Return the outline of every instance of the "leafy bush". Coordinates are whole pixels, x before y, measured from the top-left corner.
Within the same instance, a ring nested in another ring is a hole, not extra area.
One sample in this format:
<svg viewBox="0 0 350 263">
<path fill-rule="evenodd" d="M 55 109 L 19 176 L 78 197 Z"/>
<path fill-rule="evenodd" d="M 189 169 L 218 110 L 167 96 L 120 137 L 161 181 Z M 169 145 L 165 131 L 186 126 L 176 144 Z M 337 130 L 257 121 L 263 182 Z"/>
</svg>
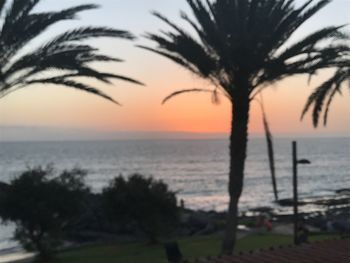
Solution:
<svg viewBox="0 0 350 263">
<path fill-rule="evenodd" d="M 175 193 L 169 190 L 167 185 L 161 181 L 158 181 L 151 178 L 145 178 L 138 174 L 134 174 L 126 180 L 124 177 L 120 176 L 111 181 L 110 185 L 103 190 L 103 198 L 109 218 L 123 225 L 134 223 L 149 239 L 152 243 L 157 242 L 158 236 L 168 233 L 178 223 L 178 208 Z"/>
<path fill-rule="evenodd" d="M 11 221 L 16 224 L 15 239 L 19 241 L 27 251 L 38 251 L 40 256 L 44 258 L 50 256 L 54 249 L 61 244 L 65 229 L 68 227 L 70 222 L 79 214 L 82 197 L 89 191 L 84 184 L 85 171 L 78 169 L 63 172 L 58 176 L 54 177 L 54 170 L 50 167 L 44 168 L 39 167 L 23 172 L 19 177 L 15 179 L 6 187 L 2 187 L 2 198 L 0 201 L 0 217 L 6 222 Z"/>
</svg>

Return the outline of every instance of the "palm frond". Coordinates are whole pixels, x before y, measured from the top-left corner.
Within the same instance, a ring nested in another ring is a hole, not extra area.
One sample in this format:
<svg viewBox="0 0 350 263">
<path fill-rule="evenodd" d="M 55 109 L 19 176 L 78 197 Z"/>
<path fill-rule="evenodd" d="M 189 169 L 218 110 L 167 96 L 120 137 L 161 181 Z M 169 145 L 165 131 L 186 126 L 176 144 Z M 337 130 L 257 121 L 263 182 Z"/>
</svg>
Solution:
<svg viewBox="0 0 350 263">
<path fill-rule="evenodd" d="M 344 24 L 343 26 L 335 26 L 324 28 L 313 33 L 309 35 L 302 40 L 294 44 L 285 51 L 278 57 L 281 59 L 286 60 L 292 57 L 298 56 L 298 55 L 302 54 L 306 54 L 311 52 L 314 51 L 314 47 L 321 41 L 326 39 L 329 40 L 335 39 L 338 40 L 345 39 L 347 38 L 346 34 L 342 33 L 340 29 L 344 28 Z"/>
<path fill-rule="evenodd" d="M 2 16 L 4 7 L 6 3 L 6 0 L 0 0 L 0 16 Z"/>
<path fill-rule="evenodd" d="M 11 23 L 15 22 L 25 16 L 28 15 L 31 10 L 37 5 L 40 0 L 28 0 L 24 1 L 18 0 L 13 0 L 12 4 L 5 17 L 5 22 L 4 20 L 5 25 L 11 24 Z"/>
<path fill-rule="evenodd" d="M 80 60 L 82 63 L 95 62 L 123 62 L 125 61 L 121 59 L 108 56 L 99 54 L 95 54 L 89 53 L 91 54 L 83 54 L 80 56 Z"/>
<path fill-rule="evenodd" d="M 218 91 L 218 89 L 214 89 L 212 92 L 212 99 L 211 99 L 213 104 L 215 105 L 219 105 L 221 101 L 220 99 L 220 95 Z"/>
<path fill-rule="evenodd" d="M 202 74 L 198 71 L 199 70 L 190 64 L 185 60 L 178 56 L 167 53 L 168 52 L 161 51 L 157 49 L 151 48 L 141 45 L 137 45 L 137 47 L 144 49 L 163 56 L 182 66 L 187 69 L 193 73 L 197 75 L 198 75 Z"/>
<path fill-rule="evenodd" d="M 214 59 L 207 51 L 205 47 L 195 39 L 188 33 L 178 27 L 173 23 L 160 14 L 156 12 L 152 13 L 158 18 L 174 29 L 178 33 L 169 32 L 165 32 L 165 37 L 157 34 L 147 34 L 146 37 L 154 42 L 158 43 L 158 50 L 164 55 L 178 63 L 181 59 L 182 63 L 191 66 L 187 68 L 196 69 L 191 71 L 198 74 L 202 77 L 208 77 L 214 71 L 216 67 L 216 63 Z M 149 48 L 143 47 L 143 48 L 153 52 L 156 50 Z M 155 52 L 159 54 L 159 52 Z M 174 58 L 176 58 L 177 62 Z"/>
<path fill-rule="evenodd" d="M 328 117 L 330 109 L 331 104 L 333 101 L 334 96 L 338 93 L 341 93 L 339 88 L 336 88 L 329 94 L 327 102 L 325 106 L 323 122 L 323 125 L 326 126 L 328 121 Z M 316 124 L 314 121 L 314 125 L 316 125 L 318 124 L 318 120 L 316 120 Z"/>
<path fill-rule="evenodd" d="M 330 45 L 326 47 L 318 48 L 320 47 L 311 47 L 300 53 L 291 59 L 286 61 L 286 57 L 279 57 L 265 62 L 263 74 L 259 75 L 255 80 L 255 84 L 253 85 L 253 89 L 260 86 L 265 83 L 270 84 L 286 77 L 300 74 L 309 75 L 309 79 L 321 69 L 342 68 L 346 62 L 346 58 L 344 59 L 350 51 L 350 46 L 345 44 L 338 44 L 336 45 Z"/>
<path fill-rule="evenodd" d="M 56 12 L 43 13 L 29 14 L 29 11 L 39 2 L 37 1 L 18 1 L 18 5 L 16 8 L 17 1 L 13 2 L 12 10 L 7 14 L 1 33 L 1 39 L 3 43 L 2 48 L 7 48 L 0 54 L 2 55 L 1 60 L 8 59 L 20 49 L 26 45 L 30 41 L 54 24 L 60 21 L 74 19 L 77 13 L 83 11 L 98 7 L 95 5 L 83 5 L 79 6 Z M 23 7 L 23 3 L 35 3 L 36 4 Z M 25 8 L 24 12 L 19 8 Z M 14 36 L 13 32 L 17 32 Z"/>
<path fill-rule="evenodd" d="M 298 8 L 294 6 L 296 1 L 291 1 L 291 3 L 287 5 L 281 7 L 281 9 L 276 12 L 277 18 L 274 22 L 274 24 L 270 24 L 273 30 L 268 42 L 267 42 L 265 50 L 270 50 L 274 52 L 286 42 L 293 34 L 297 30 L 310 18 L 326 6 L 332 1 L 330 0 L 323 0 L 316 2 L 316 4 L 310 7 L 316 0 L 308 0 L 305 4 Z"/>
<path fill-rule="evenodd" d="M 185 93 L 194 93 L 203 92 L 208 93 L 212 93 L 215 91 L 208 89 L 202 89 L 196 88 L 194 89 L 186 89 L 177 91 L 172 93 L 163 100 L 162 103 L 163 104 L 167 103 L 169 100 L 177 96 L 181 95 Z"/>
<path fill-rule="evenodd" d="M 115 74 L 107 73 L 101 73 L 105 79 L 111 78 L 109 79 L 115 79 L 124 81 L 139 85 L 144 86 L 145 86 L 145 84 L 139 81 L 132 78 L 131 78 L 124 76 Z"/>
<path fill-rule="evenodd" d="M 91 87 L 88 85 L 78 82 L 72 80 L 68 80 L 60 77 L 57 77 L 53 78 L 41 79 L 29 81 L 26 83 L 27 85 L 38 84 L 48 84 L 61 85 L 66 87 L 70 87 L 75 89 L 87 92 L 98 96 L 108 100 L 118 105 L 122 105 L 106 94 L 96 88 Z"/>
<path fill-rule="evenodd" d="M 261 110 L 262 114 L 265 137 L 267 145 L 267 151 L 271 176 L 271 181 L 272 183 L 275 200 L 276 201 L 278 201 L 278 192 L 276 176 L 275 161 L 274 149 L 273 138 L 270 128 L 265 109 L 264 104 L 264 102 L 261 93 L 259 94 L 261 95 L 260 100 L 256 99 L 255 100 L 259 103 Z"/>
<path fill-rule="evenodd" d="M 55 12 L 48 12 L 34 13 L 33 9 L 41 0 L 13 0 L 10 4 L 10 9 L 6 12 L 0 35 L 0 40 L 1 44 L 0 49 L 0 96 L 2 97 L 12 93 L 12 92 L 31 84 L 52 84 L 61 85 L 86 91 L 112 101 L 111 97 L 102 92 L 97 89 L 83 83 L 77 78 L 82 77 L 88 77 L 111 85 L 111 79 L 117 79 L 129 82 L 135 84 L 142 85 L 144 84 L 132 78 L 116 74 L 101 72 L 92 68 L 90 63 L 97 62 L 122 62 L 122 60 L 102 54 L 98 54 L 98 49 L 88 44 L 81 44 L 82 41 L 92 38 L 106 37 L 119 38 L 130 40 L 134 39 L 133 35 L 125 30 L 121 30 L 105 27 L 83 27 L 69 30 L 61 34 L 59 34 L 50 41 L 35 49 L 20 56 L 16 55 L 33 39 L 35 39 L 44 32 L 52 25 L 61 21 L 75 19 L 80 12 L 97 8 L 99 6 L 91 4 L 81 5 Z M 51 78 L 42 78 L 47 73 L 56 73 L 56 76 Z M 6 3 L 6 1 L 0 1 L 0 10 Z"/>
<path fill-rule="evenodd" d="M 100 72 L 89 68 L 79 68 L 78 70 L 77 68 L 77 73 L 68 74 L 60 76 L 61 77 L 68 78 L 87 77 L 92 78 L 98 80 L 107 84 L 111 84 L 111 79 L 113 79 L 125 81 L 135 84 L 144 86 L 144 84 L 143 83 L 131 78 L 120 75 L 109 73 Z"/>
<path fill-rule="evenodd" d="M 324 109 L 324 116 L 323 114 L 324 122 L 326 126 L 330 107 L 333 97 L 339 92 L 342 85 L 346 80 L 350 78 L 349 71 L 340 69 L 329 79 L 322 84 L 317 88 L 315 90 L 309 97 L 302 113 L 301 119 L 303 119 L 307 112 L 313 107 L 312 112 L 312 118 L 314 127 L 317 127 L 319 122 L 320 116 Z M 325 104 L 326 101 L 326 106 Z"/>
<path fill-rule="evenodd" d="M 47 45 L 54 45 L 54 43 L 59 43 L 85 40 L 89 38 L 107 37 L 111 37 L 129 39 L 131 40 L 135 38 L 132 34 L 127 31 L 122 30 L 118 30 L 110 28 L 102 27 L 86 27 L 82 28 L 79 28 L 72 30 L 66 32 L 58 36 Z"/>
</svg>

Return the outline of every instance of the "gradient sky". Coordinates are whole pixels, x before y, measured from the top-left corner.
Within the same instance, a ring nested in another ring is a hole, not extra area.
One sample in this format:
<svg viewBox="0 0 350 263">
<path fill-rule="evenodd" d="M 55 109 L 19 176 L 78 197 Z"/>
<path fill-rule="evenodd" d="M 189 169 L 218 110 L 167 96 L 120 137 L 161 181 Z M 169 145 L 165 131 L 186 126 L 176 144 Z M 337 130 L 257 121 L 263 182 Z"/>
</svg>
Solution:
<svg viewBox="0 0 350 263">
<path fill-rule="evenodd" d="M 178 131 L 201 132 L 228 132 L 230 124 L 230 105 L 223 97 L 220 105 L 212 105 L 210 95 L 206 94 L 195 94 L 178 97 L 165 106 L 161 106 L 162 99 L 171 92 L 177 89 L 203 87 L 209 85 L 164 58 L 137 48 L 134 44 L 153 44 L 142 38 L 142 34 L 147 31 L 153 32 L 166 27 L 150 14 L 151 9 L 159 11 L 180 24 L 184 24 L 179 17 L 179 9 L 188 11 L 185 0 L 90 0 L 89 2 L 100 4 L 100 9 L 82 13 L 79 21 L 63 23 L 53 27 L 36 41 L 33 41 L 28 49 L 33 48 L 54 35 L 68 28 L 83 25 L 104 25 L 120 29 L 127 29 L 139 37 L 135 42 L 111 39 L 103 39 L 91 42 L 107 54 L 125 59 L 126 62 L 99 65 L 99 69 L 124 74 L 146 83 L 146 88 L 118 81 L 114 81 L 115 86 L 98 85 L 101 89 L 123 104 L 123 107 L 118 107 L 95 96 L 61 87 L 39 85 L 16 92 L 0 101 L 0 126 L 5 127 L 39 127 L 86 129 L 105 132 L 122 131 Z M 344 89 L 343 95 L 336 98 L 332 106 L 328 127 L 314 130 L 309 117 L 302 122 L 299 121 L 301 111 L 307 97 L 312 91 L 329 73 L 323 73 L 314 78 L 309 86 L 305 77 L 294 77 L 281 82 L 265 91 L 264 96 L 272 130 L 275 134 L 296 135 L 350 135 L 350 110 L 348 89 Z M 327 25 L 338 25 L 350 22 L 350 0 L 336 0 L 308 22 L 292 38 L 297 39 L 312 31 Z M 36 10 L 56 10 L 87 2 L 86 0 L 43 0 Z M 254 134 L 262 133 L 261 113 L 256 105 L 252 105 L 250 123 L 250 132 Z"/>
</svg>

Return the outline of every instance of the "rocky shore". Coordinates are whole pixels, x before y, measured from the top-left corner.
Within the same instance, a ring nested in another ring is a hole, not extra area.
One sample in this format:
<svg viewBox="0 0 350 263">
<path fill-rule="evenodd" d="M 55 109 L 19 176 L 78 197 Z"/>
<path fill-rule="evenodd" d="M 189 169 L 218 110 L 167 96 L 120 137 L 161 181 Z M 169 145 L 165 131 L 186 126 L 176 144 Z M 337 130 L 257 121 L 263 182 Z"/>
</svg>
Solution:
<svg viewBox="0 0 350 263">
<path fill-rule="evenodd" d="M 350 191 L 346 189 L 336 191 L 333 196 L 327 196 L 301 199 L 298 204 L 302 212 L 298 215 L 307 225 L 320 232 L 324 231 L 350 234 Z M 89 211 L 73 224 L 69 233 L 69 240 L 75 243 L 88 242 L 102 242 L 111 241 L 126 242 L 143 240 L 144 236 L 133 224 L 127 225 L 119 226 L 108 221 L 99 210 L 99 199 L 97 195 L 91 197 L 88 203 L 90 207 Z M 226 214 L 222 212 L 212 211 L 201 211 L 181 208 L 180 215 L 180 223 L 174 233 L 169 233 L 169 235 L 176 233 L 176 237 L 184 237 L 217 234 L 220 234 L 223 230 L 226 218 Z M 291 199 L 280 200 L 277 210 L 271 207 L 260 207 L 241 212 L 239 218 L 239 228 L 248 231 L 255 228 L 259 215 L 268 215 L 273 224 L 289 224 L 293 222 L 293 218 L 292 207 L 293 203 Z M 310 207 L 313 209 L 302 209 L 306 207 Z M 291 208 L 286 210 L 285 208 Z M 285 211 L 291 211 L 286 213 Z"/>
</svg>

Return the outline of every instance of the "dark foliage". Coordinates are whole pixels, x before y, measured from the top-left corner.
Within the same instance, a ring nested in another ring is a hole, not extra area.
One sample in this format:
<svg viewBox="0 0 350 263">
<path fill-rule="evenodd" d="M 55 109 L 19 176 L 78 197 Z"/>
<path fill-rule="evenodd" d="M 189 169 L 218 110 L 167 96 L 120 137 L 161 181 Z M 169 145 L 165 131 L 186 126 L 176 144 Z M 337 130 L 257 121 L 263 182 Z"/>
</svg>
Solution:
<svg viewBox="0 0 350 263">
<path fill-rule="evenodd" d="M 2 188 L 0 204 L 0 216 L 4 222 L 12 222 L 16 223 L 15 239 L 19 241 L 26 250 L 33 251 L 38 251 L 41 257 L 45 258 L 51 255 L 55 248 L 59 246 L 71 221 L 80 214 L 83 197 L 90 191 L 84 184 L 85 171 L 78 169 L 74 169 L 70 171 L 64 171 L 58 176 L 54 177 L 53 169 L 49 167 L 45 168 L 38 167 L 24 172 L 17 178 L 11 181 L 6 188 Z"/>
<path fill-rule="evenodd" d="M 114 179 L 109 186 L 103 190 L 103 197 L 105 205 L 109 218 L 123 225 L 131 224 L 135 223 L 140 230 L 148 237 L 151 242 L 157 242 L 158 237 L 169 233 L 173 227 L 178 223 L 178 211 L 175 193 L 169 190 L 167 185 L 161 181 L 158 181 L 151 178 L 145 178 L 136 173 L 127 179 L 121 176 Z"/>
<path fill-rule="evenodd" d="M 130 40 L 134 38 L 129 32 L 105 27 L 85 27 L 72 29 L 56 36 L 52 40 L 41 46 L 22 55 L 19 55 L 24 47 L 28 47 L 33 39 L 35 39 L 44 32 L 51 26 L 61 21 L 76 19 L 78 13 L 83 11 L 97 8 L 97 5 L 82 5 L 55 12 L 43 12 L 39 13 L 32 11 L 41 0 L 14 0 L 12 1 L 0 0 L 0 15 L 5 18 L 0 32 L 0 98 L 1 98 L 19 89 L 35 84 L 50 84 L 68 87 L 91 93 L 117 103 L 113 99 L 98 89 L 82 82 L 80 77 L 90 78 L 110 84 L 110 79 L 117 79 L 134 83 L 142 84 L 135 80 L 124 76 L 108 73 L 101 72 L 92 68 L 90 64 L 93 62 L 121 62 L 121 60 L 97 53 L 97 49 L 82 41 L 93 38 L 108 37 L 127 39 Z M 4 7 L 10 2 L 8 10 Z"/>
<path fill-rule="evenodd" d="M 316 89 L 310 96 L 305 106 L 303 111 L 302 118 L 310 109 L 312 112 L 312 118 L 314 126 L 317 127 L 319 123 L 319 120 L 323 113 L 323 123 L 326 127 L 327 124 L 330 107 L 333 101 L 334 96 L 338 94 L 342 94 L 341 90 L 343 86 L 347 85 L 350 90 L 350 52 L 348 52 L 348 56 L 344 56 L 344 62 L 334 74 L 334 75 Z"/>
</svg>

